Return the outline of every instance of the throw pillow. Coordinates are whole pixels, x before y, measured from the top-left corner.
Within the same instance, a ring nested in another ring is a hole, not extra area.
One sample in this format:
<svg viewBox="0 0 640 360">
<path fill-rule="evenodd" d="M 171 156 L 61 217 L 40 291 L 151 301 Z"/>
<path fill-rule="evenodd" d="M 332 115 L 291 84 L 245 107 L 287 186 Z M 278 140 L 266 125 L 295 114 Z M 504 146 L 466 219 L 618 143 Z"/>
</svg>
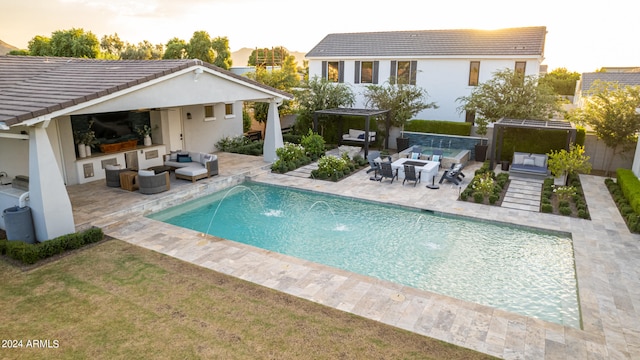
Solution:
<svg viewBox="0 0 640 360">
<path fill-rule="evenodd" d="M 362 133 L 356 138 L 360 139 L 364 139 L 365 136 L 364 133 Z"/>
<path fill-rule="evenodd" d="M 513 160 L 513 164 L 515 165 L 519 165 L 523 164 L 524 160 L 524 155 L 520 154 L 514 154 Z"/>
<path fill-rule="evenodd" d="M 105 165 L 105 170 L 119 170 L 121 169 L 121 165 L 117 164 L 115 165 Z"/>
<path fill-rule="evenodd" d="M 155 174 L 155 172 L 151 170 L 139 170 L 138 173 L 139 176 L 154 176 Z"/>
<path fill-rule="evenodd" d="M 533 158 L 527 157 L 529 158 L 525 158 L 523 162 L 523 165 L 528 166 L 535 166 L 535 162 Z"/>
<path fill-rule="evenodd" d="M 420 154 L 416 152 L 413 152 L 411 155 L 411 159 L 415 160 L 420 158 Z"/>
<path fill-rule="evenodd" d="M 177 161 L 177 158 L 179 151 L 171 151 L 170 154 L 169 160 L 172 161 Z"/>
<path fill-rule="evenodd" d="M 432 161 L 436 162 L 440 162 L 440 155 L 433 155 L 432 157 Z"/>
<path fill-rule="evenodd" d="M 211 161 L 215 160 L 214 159 L 213 156 L 215 155 L 208 154 L 204 154 L 202 158 L 203 158 L 203 162 L 205 163 Z"/>
<path fill-rule="evenodd" d="M 543 155 L 533 155 L 534 163 L 535 166 L 538 167 L 545 167 L 546 165 L 546 157 Z"/>
<path fill-rule="evenodd" d="M 192 158 L 191 157 L 187 155 L 183 156 L 179 155 L 178 158 L 178 162 L 181 163 L 192 162 Z"/>
</svg>

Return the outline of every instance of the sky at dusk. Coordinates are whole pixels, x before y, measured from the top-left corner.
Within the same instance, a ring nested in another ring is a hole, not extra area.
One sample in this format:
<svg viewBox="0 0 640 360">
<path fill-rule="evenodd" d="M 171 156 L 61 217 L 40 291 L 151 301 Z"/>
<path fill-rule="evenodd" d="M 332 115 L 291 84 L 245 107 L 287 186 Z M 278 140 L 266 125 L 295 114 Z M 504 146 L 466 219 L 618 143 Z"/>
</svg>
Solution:
<svg viewBox="0 0 640 360">
<path fill-rule="evenodd" d="M 81 28 L 94 34 L 99 38 L 116 33 L 123 41 L 134 43 L 147 40 L 154 44 L 163 43 L 174 37 L 188 41 L 195 31 L 206 30 L 211 37 L 227 36 L 232 52 L 244 48 L 284 46 L 291 51 L 307 52 L 325 36 L 330 33 L 409 30 L 462 29 L 491 29 L 533 26 L 547 26 L 545 62 L 551 70 L 560 67 L 579 72 L 590 72 L 604 66 L 640 66 L 639 29 L 637 23 L 637 9 L 632 1 L 612 0 L 600 3 L 569 0 L 518 2 L 498 0 L 473 1 L 453 0 L 435 2 L 426 0 L 384 1 L 377 0 L 363 1 L 326 0 L 316 1 L 273 0 L 269 1 L 243 0 L 0 0 L 0 40 L 20 48 L 27 48 L 28 41 L 37 35 L 50 37 L 53 31 Z"/>
</svg>

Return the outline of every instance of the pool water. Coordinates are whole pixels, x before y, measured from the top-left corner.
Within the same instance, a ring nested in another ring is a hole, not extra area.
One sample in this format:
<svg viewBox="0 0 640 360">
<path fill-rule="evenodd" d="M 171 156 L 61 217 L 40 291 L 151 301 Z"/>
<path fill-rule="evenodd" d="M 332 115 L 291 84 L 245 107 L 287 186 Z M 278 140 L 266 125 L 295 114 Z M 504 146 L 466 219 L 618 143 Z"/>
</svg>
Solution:
<svg viewBox="0 0 640 360">
<path fill-rule="evenodd" d="M 580 324 L 572 242 L 569 237 L 557 234 L 527 230 L 517 227 L 438 215 L 423 211 L 310 192 L 252 183 L 247 183 L 150 215 L 153 219 L 227 239 L 365 275 L 561 324 L 578 328 Z"/>
</svg>

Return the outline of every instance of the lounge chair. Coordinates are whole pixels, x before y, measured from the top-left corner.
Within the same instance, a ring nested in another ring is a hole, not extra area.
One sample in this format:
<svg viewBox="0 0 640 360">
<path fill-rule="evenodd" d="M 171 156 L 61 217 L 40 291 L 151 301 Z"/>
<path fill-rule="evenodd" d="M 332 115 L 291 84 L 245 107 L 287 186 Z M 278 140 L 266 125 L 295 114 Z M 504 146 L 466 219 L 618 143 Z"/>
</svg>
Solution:
<svg viewBox="0 0 640 360">
<path fill-rule="evenodd" d="M 105 168 L 105 173 L 106 185 L 109 187 L 121 187 L 120 178 L 120 172 L 127 171 L 132 170 L 127 168 L 122 169 L 117 165 L 108 165 Z"/>
<path fill-rule="evenodd" d="M 380 163 L 384 161 L 391 162 L 392 158 L 392 157 L 387 155 L 385 156 L 381 156 L 379 151 L 372 151 L 367 154 L 367 159 L 370 165 L 370 169 L 366 171 L 369 173 L 373 171 L 377 171 L 376 172 L 380 170 Z"/>
<path fill-rule="evenodd" d="M 170 190 L 170 179 L 169 172 L 167 171 L 156 174 L 151 170 L 140 170 L 138 173 L 138 178 L 139 192 L 146 195 L 154 194 Z"/>
<path fill-rule="evenodd" d="M 403 186 L 406 180 L 407 181 L 414 181 L 414 188 L 419 181 L 420 183 L 421 177 L 421 173 L 420 171 L 416 173 L 415 166 L 411 165 L 406 165 L 405 163 L 404 168 L 404 173 Z"/>
<path fill-rule="evenodd" d="M 398 177 L 398 169 L 393 169 L 390 162 L 382 162 L 380 163 L 381 167 L 380 172 L 381 177 L 377 180 L 381 182 L 382 182 L 382 180 L 386 178 L 390 178 L 391 179 L 391 183 L 393 183 L 394 178 L 397 179 Z"/>
<path fill-rule="evenodd" d="M 462 178 L 466 176 L 462 173 L 463 164 L 452 164 L 451 168 L 447 170 L 445 170 L 439 182 L 441 185 L 445 179 L 446 180 L 455 184 L 456 185 L 460 185 L 461 181 L 462 183 Z"/>
<path fill-rule="evenodd" d="M 437 161 L 439 164 L 439 169 L 441 166 L 441 162 L 443 155 L 443 150 L 439 149 L 435 149 L 434 151 L 433 149 L 433 154 L 431 158 L 431 161 Z"/>
</svg>

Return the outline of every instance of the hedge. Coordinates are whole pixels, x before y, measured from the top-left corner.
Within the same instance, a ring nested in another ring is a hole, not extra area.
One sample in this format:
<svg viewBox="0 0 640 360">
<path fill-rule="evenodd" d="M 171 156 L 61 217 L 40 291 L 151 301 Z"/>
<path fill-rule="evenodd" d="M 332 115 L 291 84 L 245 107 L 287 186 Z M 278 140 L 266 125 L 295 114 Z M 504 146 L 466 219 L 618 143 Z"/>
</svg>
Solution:
<svg viewBox="0 0 640 360">
<path fill-rule="evenodd" d="M 429 133 L 454 135 L 465 136 L 470 136 L 472 127 L 472 123 L 466 122 L 441 121 L 437 120 L 419 120 L 415 119 L 408 122 L 404 129 L 405 131 Z"/>
<path fill-rule="evenodd" d="M 13 259 L 29 265 L 34 264 L 39 261 L 71 250 L 77 249 L 92 243 L 98 242 L 104 238 L 104 234 L 100 228 L 92 228 L 81 233 L 74 233 L 61 236 L 51 240 L 35 244 L 29 244 L 22 241 L 9 241 L 5 239 L 0 240 L 0 255 L 5 255 Z"/>
<path fill-rule="evenodd" d="M 620 168 L 616 170 L 617 182 L 620 186 L 624 196 L 626 198 L 636 214 L 640 214 L 640 181 L 637 177 L 631 170 L 627 169 Z"/>
</svg>

